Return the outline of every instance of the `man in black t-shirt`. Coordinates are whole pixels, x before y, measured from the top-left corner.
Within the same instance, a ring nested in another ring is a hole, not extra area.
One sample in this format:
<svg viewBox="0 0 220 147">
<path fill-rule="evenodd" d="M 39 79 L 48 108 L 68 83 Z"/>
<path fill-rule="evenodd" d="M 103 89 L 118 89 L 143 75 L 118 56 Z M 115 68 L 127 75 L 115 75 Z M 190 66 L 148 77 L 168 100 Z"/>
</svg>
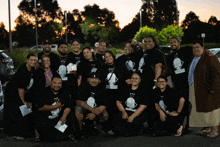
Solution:
<svg viewBox="0 0 220 147">
<path fill-rule="evenodd" d="M 57 75 L 56 75 L 52 77 L 51 86 L 44 89 L 39 95 L 38 99 L 36 103 L 38 111 L 36 112 L 35 117 L 35 124 L 36 128 L 40 135 L 40 139 L 44 141 L 56 141 L 64 139 L 69 139 L 73 140 L 74 139 L 71 135 L 73 130 L 72 126 L 73 126 L 70 114 L 71 110 L 74 110 L 74 104 L 72 100 L 64 94 L 61 90 L 62 86 L 62 82 L 61 78 Z M 65 129 L 59 129 L 59 127 L 68 127 Z M 58 123 L 60 123 L 58 128 Z"/>
<path fill-rule="evenodd" d="M 105 64 L 104 54 L 106 50 L 106 43 L 103 41 L 99 41 L 99 46 L 97 48 L 97 52 L 95 56 L 98 61 L 103 65 Z"/>
<path fill-rule="evenodd" d="M 72 95 L 77 93 L 77 87 L 78 89 L 76 78 L 76 69 L 73 69 L 73 65 L 74 64 L 70 63 L 70 60 L 67 60 L 67 53 L 68 49 L 67 47 L 67 43 L 63 42 L 60 42 L 58 45 L 58 50 L 59 54 L 58 58 L 55 62 L 55 70 L 60 76 L 62 80 L 62 86 L 65 91 L 65 94 L 68 95 Z M 71 64 L 71 66 L 69 65 Z M 69 71 L 68 69 L 69 67 Z"/>
<path fill-rule="evenodd" d="M 173 89 L 168 86 L 167 85 L 167 78 L 163 76 L 160 76 L 157 81 L 157 84 L 158 88 L 154 90 L 154 97 L 155 107 L 158 112 L 159 112 L 159 117 L 158 115 L 160 121 L 156 123 L 155 130 L 157 132 L 164 130 L 168 131 L 170 133 L 177 133 L 176 136 L 182 136 L 183 122 L 185 114 L 184 107 L 185 99 L 178 93 Z"/>
<path fill-rule="evenodd" d="M 58 61 L 58 57 L 59 58 L 57 54 L 53 53 L 51 50 L 51 44 L 50 46 L 51 42 L 47 39 L 43 41 L 42 44 L 43 51 L 37 54 L 38 62 L 41 63 L 42 61 L 42 59 L 41 59 L 44 54 L 49 56 L 50 57 L 51 65 L 52 68 L 55 69 L 56 61 L 57 59 Z M 37 66 L 39 66 L 38 64 Z"/>
<path fill-rule="evenodd" d="M 88 82 L 83 84 L 79 86 L 79 95 L 77 101 L 76 99 L 76 103 L 77 105 L 75 115 L 76 113 L 76 117 L 79 123 L 80 130 L 83 130 L 87 135 L 92 133 L 93 135 L 94 131 L 94 120 L 97 124 L 97 122 L 104 122 L 108 120 L 108 114 L 106 110 L 107 102 L 108 102 L 106 98 L 105 89 L 101 87 L 100 83 L 99 76 L 97 73 L 91 73 L 88 78 Z M 84 123 L 84 126 L 81 125 Z"/>
</svg>

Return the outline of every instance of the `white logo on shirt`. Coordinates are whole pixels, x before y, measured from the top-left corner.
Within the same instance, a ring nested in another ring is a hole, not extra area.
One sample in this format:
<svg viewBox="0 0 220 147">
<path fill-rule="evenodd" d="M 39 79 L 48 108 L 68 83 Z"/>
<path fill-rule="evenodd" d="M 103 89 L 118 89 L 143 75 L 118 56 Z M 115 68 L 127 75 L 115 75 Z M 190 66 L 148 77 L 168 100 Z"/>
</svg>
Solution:
<svg viewBox="0 0 220 147">
<path fill-rule="evenodd" d="M 130 71 L 133 71 L 134 69 L 135 63 L 130 60 L 128 61 L 126 61 L 125 66 L 126 64 L 126 68 Z"/>
<path fill-rule="evenodd" d="M 139 67 L 138 69 L 142 74 L 143 70 L 142 68 L 145 64 L 144 58 L 148 55 L 146 54 L 144 54 L 142 58 L 141 58 L 139 62 Z"/>
<path fill-rule="evenodd" d="M 137 109 L 133 109 L 137 106 L 137 103 L 136 103 L 134 98 L 133 98 L 135 94 L 134 93 L 130 93 L 130 97 L 127 99 L 125 103 L 128 108 L 125 108 L 126 110 L 135 112 L 136 110 Z"/>
<path fill-rule="evenodd" d="M 118 85 L 115 85 L 115 84 L 118 80 L 118 79 L 115 74 L 116 73 L 112 73 L 114 72 L 114 68 L 109 68 L 109 72 L 111 73 L 108 73 L 106 80 L 108 81 L 109 85 L 106 85 L 106 89 L 118 89 Z"/>
<path fill-rule="evenodd" d="M 95 93 L 91 92 L 91 96 L 88 98 L 86 102 L 90 107 L 94 108 L 98 105 L 96 105 L 94 97 Z"/>
<path fill-rule="evenodd" d="M 27 90 L 28 90 L 33 86 L 34 82 L 33 78 L 31 78 L 31 79 L 28 86 L 27 85 Z"/>
<path fill-rule="evenodd" d="M 186 72 L 185 71 L 184 67 L 183 69 L 182 66 L 184 64 L 183 60 L 182 62 L 181 59 L 177 57 L 176 57 L 173 62 L 173 65 L 176 70 L 175 69 L 175 74 L 178 74 Z"/>
<path fill-rule="evenodd" d="M 57 71 L 57 72 L 60 76 L 62 80 L 62 81 L 67 80 L 67 77 L 65 77 L 67 73 L 67 69 L 65 65 L 60 65 L 58 70 Z"/>
<path fill-rule="evenodd" d="M 163 100 L 160 100 L 159 103 L 159 105 L 163 111 L 167 114 L 169 114 L 169 110 L 167 110 L 167 106 L 165 105 Z"/>
<path fill-rule="evenodd" d="M 60 108 L 56 109 L 52 111 L 50 111 L 52 115 L 48 116 L 49 119 L 53 119 L 59 116 L 59 114 L 62 109 L 63 108 Z M 56 105 L 56 102 L 55 102 L 51 105 Z"/>
</svg>

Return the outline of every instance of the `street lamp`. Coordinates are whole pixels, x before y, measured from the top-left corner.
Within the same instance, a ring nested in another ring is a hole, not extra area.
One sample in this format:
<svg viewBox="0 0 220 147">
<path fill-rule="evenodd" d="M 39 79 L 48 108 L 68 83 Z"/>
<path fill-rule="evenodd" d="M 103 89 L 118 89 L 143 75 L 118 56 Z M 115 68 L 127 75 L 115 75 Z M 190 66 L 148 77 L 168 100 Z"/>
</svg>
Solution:
<svg viewBox="0 0 220 147">
<path fill-rule="evenodd" d="M 68 39 L 67 36 L 67 11 L 65 11 L 65 18 L 66 28 L 65 32 L 66 36 L 66 44 Z"/>
<path fill-rule="evenodd" d="M 34 0 L 35 8 L 35 22 L 36 36 L 36 48 L 38 51 L 38 36 L 37 31 L 38 33 L 37 29 L 37 25 L 38 27 L 37 22 L 37 13 L 36 4 L 36 0 Z"/>
<path fill-rule="evenodd" d="M 140 12 L 140 29 L 142 26 L 142 11 L 145 9 L 141 9 Z"/>
<path fill-rule="evenodd" d="M 178 38 L 179 40 L 179 22 L 178 9 L 177 0 L 176 1 L 176 9 L 177 21 L 177 26 Z"/>
<path fill-rule="evenodd" d="M 9 21 L 9 44 L 10 52 L 12 52 L 12 39 L 11 26 L 11 17 L 10 4 L 10 0 L 8 0 L 8 7 Z"/>
</svg>

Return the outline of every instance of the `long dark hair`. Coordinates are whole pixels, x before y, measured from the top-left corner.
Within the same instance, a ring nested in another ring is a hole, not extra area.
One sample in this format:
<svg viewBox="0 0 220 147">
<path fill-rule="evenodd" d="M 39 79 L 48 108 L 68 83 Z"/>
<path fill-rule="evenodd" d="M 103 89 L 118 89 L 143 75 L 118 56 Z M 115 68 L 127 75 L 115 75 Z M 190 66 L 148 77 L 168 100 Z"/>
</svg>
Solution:
<svg viewBox="0 0 220 147">
<path fill-rule="evenodd" d="M 113 59 L 114 65 L 116 60 L 114 55 L 111 51 L 107 51 L 104 53 L 104 57 L 106 53 L 109 53 L 113 58 Z M 107 63 L 106 62 L 106 64 L 107 64 Z"/>
<path fill-rule="evenodd" d="M 92 53 L 92 58 L 94 62 L 96 59 L 94 53 L 95 52 L 91 52 L 91 48 L 89 47 L 84 47 L 82 50 L 82 55 L 83 53 L 83 52 L 86 48 L 87 49 Z M 83 61 L 87 61 L 89 60 L 85 59 L 84 54 L 82 60 Z"/>
<path fill-rule="evenodd" d="M 152 38 L 152 39 L 155 44 L 154 48 L 152 49 L 160 49 L 160 47 L 156 40 L 154 36 L 150 35 L 149 35 L 145 37 L 145 39 L 148 38 Z"/>
</svg>

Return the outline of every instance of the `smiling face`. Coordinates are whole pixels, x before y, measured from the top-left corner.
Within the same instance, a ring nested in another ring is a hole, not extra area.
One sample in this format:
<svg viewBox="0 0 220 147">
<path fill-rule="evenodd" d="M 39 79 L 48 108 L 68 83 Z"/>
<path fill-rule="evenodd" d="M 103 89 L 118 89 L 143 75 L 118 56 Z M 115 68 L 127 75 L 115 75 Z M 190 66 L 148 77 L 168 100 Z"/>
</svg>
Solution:
<svg viewBox="0 0 220 147">
<path fill-rule="evenodd" d="M 29 60 L 28 58 L 27 61 L 27 65 L 30 67 L 35 67 L 36 63 L 36 57 L 34 56 L 30 56 Z"/>
<path fill-rule="evenodd" d="M 204 47 L 202 47 L 199 43 L 195 43 L 193 46 L 193 53 L 194 57 L 198 57 L 202 55 L 204 51 Z"/>
<path fill-rule="evenodd" d="M 72 52 L 74 53 L 78 53 L 80 49 L 80 45 L 78 41 L 74 41 L 71 46 Z"/>
<path fill-rule="evenodd" d="M 157 86 L 161 89 L 165 89 L 167 84 L 166 80 L 162 78 L 159 78 L 157 82 Z"/>
<path fill-rule="evenodd" d="M 49 68 L 51 64 L 50 59 L 49 58 L 45 56 L 45 57 L 42 58 L 43 66 L 45 69 Z"/>
<path fill-rule="evenodd" d="M 83 54 L 84 58 L 90 61 L 92 61 L 92 52 L 87 48 L 83 50 Z"/>
<path fill-rule="evenodd" d="M 180 48 L 180 42 L 175 38 L 170 39 L 170 42 L 169 42 L 171 49 L 175 49 L 173 50 L 178 49 Z"/>
<path fill-rule="evenodd" d="M 100 82 L 99 78 L 88 78 L 88 80 L 87 80 L 90 85 L 94 87 L 98 86 L 99 82 Z"/>
<path fill-rule="evenodd" d="M 131 78 L 131 82 L 132 86 L 138 86 L 140 84 L 141 80 L 140 76 L 138 74 L 134 73 Z"/>
<path fill-rule="evenodd" d="M 53 80 L 51 81 L 51 85 L 50 86 L 53 92 L 59 92 L 59 91 L 62 87 L 62 82 L 61 78 L 58 78 L 57 77 L 53 78 Z"/>
<path fill-rule="evenodd" d="M 107 52 L 105 54 L 105 60 L 107 64 L 112 65 L 114 64 L 114 60 L 111 54 Z"/>
<path fill-rule="evenodd" d="M 131 43 L 126 43 L 125 48 L 124 46 L 125 55 L 128 55 L 133 52 L 133 47 L 132 49 Z"/>
<path fill-rule="evenodd" d="M 98 53 L 103 54 L 104 54 L 104 53 L 106 50 L 106 43 L 104 42 L 100 42 L 98 47 L 97 50 L 98 48 Z"/>
<path fill-rule="evenodd" d="M 155 47 L 155 43 L 151 37 L 147 37 L 146 39 L 145 37 L 144 44 L 145 48 L 149 50 L 153 49 Z"/>
<path fill-rule="evenodd" d="M 51 45 L 49 44 L 44 44 L 43 46 L 42 44 L 43 51 L 46 53 L 50 53 L 51 51 Z"/>
</svg>

